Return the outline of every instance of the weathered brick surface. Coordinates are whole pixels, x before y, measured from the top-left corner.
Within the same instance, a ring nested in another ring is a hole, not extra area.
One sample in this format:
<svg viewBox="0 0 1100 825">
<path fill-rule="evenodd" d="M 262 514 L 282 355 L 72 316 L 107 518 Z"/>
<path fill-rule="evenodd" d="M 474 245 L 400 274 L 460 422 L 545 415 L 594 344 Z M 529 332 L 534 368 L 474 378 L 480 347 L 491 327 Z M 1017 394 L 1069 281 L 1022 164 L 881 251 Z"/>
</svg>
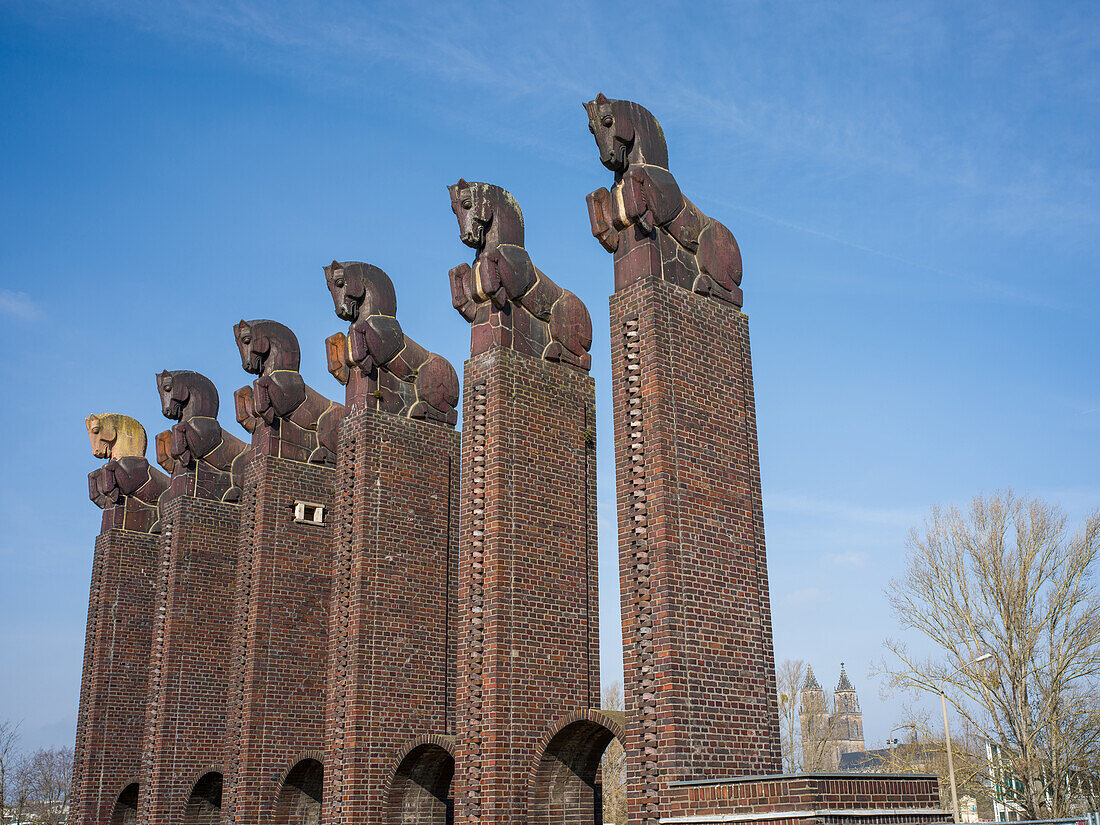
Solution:
<svg viewBox="0 0 1100 825">
<path fill-rule="evenodd" d="M 186 821 L 188 801 L 197 782 L 210 772 L 222 773 L 229 680 L 230 647 L 240 506 L 188 496 L 175 497 L 162 506 L 162 545 L 157 596 L 157 614 L 150 665 L 149 694 L 138 813 L 138 822 L 159 825 Z"/>
<path fill-rule="evenodd" d="M 449 427 L 372 410 L 357 410 L 342 422 L 336 476 L 337 489 L 332 521 L 334 552 L 329 634 L 329 682 L 326 730 L 323 823 L 382 823 L 391 790 L 399 810 L 417 810 L 416 822 L 428 822 L 431 810 L 445 813 L 446 791 L 452 769 L 451 756 L 436 740 L 454 734 L 454 708 L 458 575 L 458 524 L 459 434 Z M 406 772 L 415 772 L 414 791 L 390 786 L 402 756 L 418 748 Z M 442 786 L 443 800 L 428 792 L 433 782 Z"/>
<path fill-rule="evenodd" d="M 295 522 L 293 506 L 296 499 L 323 504 L 331 514 L 333 469 L 260 454 L 253 456 L 246 471 L 239 537 L 231 666 L 231 684 L 222 821 L 245 824 L 276 821 L 286 807 L 277 805 L 280 791 L 295 765 L 305 759 L 322 760 L 324 722 L 328 600 L 331 578 L 330 517 L 323 526 Z M 310 775 L 307 792 L 319 790 Z"/>
<path fill-rule="evenodd" d="M 146 706 L 146 690 L 154 611 L 158 536 L 114 528 L 107 528 L 97 538 L 95 544 L 75 752 L 73 791 L 70 822 L 86 825 L 100 825 L 111 822 L 116 803 L 125 788 L 138 781 Z M 110 523 L 109 517 L 116 508 L 105 509 L 104 524 Z"/>
<path fill-rule="evenodd" d="M 651 276 L 629 285 L 611 297 L 611 331 L 626 702 L 629 798 L 634 822 L 653 822 L 670 803 L 669 783 L 701 777 L 778 773 L 781 767 L 772 639 L 747 318 L 736 309 Z"/>
<path fill-rule="evenodd" d="M 594 402 L 592 378 L 571 368 L 496 347 L 469 359 L 464 366 L 460 586 L 459 712 L 455 783 L 456 822 L 475 824 L 523 821 L 534 772 L 549 733 L 564 718 L 597 706 L 599 698 L 595 499 Z"/>
</svg>

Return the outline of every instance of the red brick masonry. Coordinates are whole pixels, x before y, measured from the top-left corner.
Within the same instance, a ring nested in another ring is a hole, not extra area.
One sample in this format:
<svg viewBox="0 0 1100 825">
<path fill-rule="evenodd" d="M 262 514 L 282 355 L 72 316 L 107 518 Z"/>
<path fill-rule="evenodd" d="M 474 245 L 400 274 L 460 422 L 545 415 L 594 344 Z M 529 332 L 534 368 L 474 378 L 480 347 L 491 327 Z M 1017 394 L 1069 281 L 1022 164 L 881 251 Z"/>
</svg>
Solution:
<svg viewBox="0 0 1100 825">
<path fill-rule="evenodd" d="M 941 808 L 937 778 L 933 776 L 907 775 L 797 774 L 670 783 L 667 806 L 662 812 L 661 823 L 687 823 L 760 822 L 775 825 L 812 825 L 816 823 L 864 823 L 868 825 L 891 823 L 930 823 L 951 822 L 951 816 Z"/>
<path fill-rule="evenodd" d="M 460 567 L 459 732 L 455 781 L 456 822 L 478 824 L 524 821 L 532 774 L 550 732 L 560 720 L 599 705 L 599 681 L 593 380 L 575 369 L 495 346 L 465 362 L 463 403 L 461 560 Z"/>
<path fill-rule="evenodd" d="M 695 294 L 653 277 L 626 287 L 610 298 L 624 661 L 630 813 L 640 822 L 652 822 L 671 805 L 670 783 L 708 776 L 760 775 L 780 772 L 779 732 L 747 318 L 734 307 Z"/>
<path fill-rule="evenodd" d="M 319 777 L 292 775 L 293 769 L 305 760 L 322 761 L 325 708 L 325 682 L 331 561 L 329 526 L 295 522 L 294 501 L 319 503 L 331 511 L 333 469 L 265 455 L 254 455 L 245 476 L 236 585 L 233 652 L 223 822 L 244 825 L 273 821 L 293 821 L 283 807 L 319 808 Z"/>
<path fill-rule="evenodd" d="M 405 774 L 415 776 L 414 786 L 425 793 L 422 803 L 445 817 L 453 760 L 449 752 L 428 740 L 455 733 L 454 700 L 457 644 L 459 432 L 442 425 L 369 410 L 350 413 L 341 424 L 336 500 L 332 516 L 334 551 L 329 636 L 329 684 L 326 729 L 324 823 L 382 823 L 391 781 L 406 756 Z M 392 802 L 408 814 L 411 793 L 401 794 Z"/>
<path fill-rule="evenodd" d="M 111 822 L 115 807 L 125 788 L 138 782 L 146 707 L 146 691 L 154 612 L 153 608 L 159 536 L 108 527 L 97 537 L 94 552 L 74 765 L 73 796 L 69 821 L 81 825 L 101 825 Z M 126 795 L 127 808 L 137 807 L 137 796 Z M 105 509 L 105 525 L 116 508 Z"/>
<path fill-rule="evenodd" d="M 164 505 L 162 519 L 163 546 L 157 595 L 157 617 L 152 656 L 138 822 L 153 825 L 179 821 L 194 786 L 205 776 L 216 773 L 215 786 L 219 787 L 223 768 L 226 714 L 230 683 L 229 657 L 240 506 L 188 496 L 179 496 Z"/>
</svg>

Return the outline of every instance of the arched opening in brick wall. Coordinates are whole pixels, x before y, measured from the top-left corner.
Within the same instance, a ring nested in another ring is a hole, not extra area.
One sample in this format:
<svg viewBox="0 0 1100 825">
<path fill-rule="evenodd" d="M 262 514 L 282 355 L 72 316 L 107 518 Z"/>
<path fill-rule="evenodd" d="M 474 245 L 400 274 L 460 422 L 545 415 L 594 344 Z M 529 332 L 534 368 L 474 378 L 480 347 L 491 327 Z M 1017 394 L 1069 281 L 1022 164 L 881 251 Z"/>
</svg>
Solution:
<svg viewBox="0 0 1100 825">
<path fill-rule="evenodd" d="M 564 719 L 547 739 L 532 777 L 529 801 L 529 825 L 600 825 L 604 820 L 601 760 L 609 744 L 615 739 L 623 741 L 621 721 L 610 713 L 593 710 Z"/>
<path fill-rule="evenodd" d="M 183 825 L 219 825 L 221 818 L 222 792 L 223 778 L 221 772 L 213 771 L 204 775 L 195 783 L 184 812 Z"/>
<path fill-rule="evenodd" d="M 125 787 L 119 796 L 113 808 L 109 825 L 135 825 L 137 818 L 137 812 L 139 789 L 138 783 L 131 783 Z"/>
<path fill-rule="evenodd" d="M 272 825 L 320 825 L 321 817 L 323 782 L 323 766 L 318 760 L 309 758 L 298 762 L 288 773 L 281 787 L 272 819 Z"/>
<path fill-rule="evenodd" d="M 386 825 L 452 825 L 454 818 L 454 807 L 451 788 L 455 767 L 452 743 L 443 737 L 429 737 L 416 741 L 406 748 L 391 780 L 386 807 Z"/>
</svg>

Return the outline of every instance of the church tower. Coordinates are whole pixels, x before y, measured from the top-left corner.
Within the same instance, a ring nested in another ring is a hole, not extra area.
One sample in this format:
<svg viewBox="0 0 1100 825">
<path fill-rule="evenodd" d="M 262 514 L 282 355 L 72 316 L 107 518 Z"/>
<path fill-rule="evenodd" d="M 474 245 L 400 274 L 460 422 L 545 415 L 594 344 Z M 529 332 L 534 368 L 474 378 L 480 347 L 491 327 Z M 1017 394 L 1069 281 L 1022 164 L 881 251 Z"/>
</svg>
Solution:
<svg viewBox="0 0 1100 825">
<path fill-rule="evenodd" d="M 856 692 L 847 676 L 842 662 L 840 677 L 834 695 L 834 713 L 830 725 L 834 739 L 839 762 L 839 754 L 865 751 L 862 716 Z"/>
<path fill-rule="evenodd" d="M 800 718 L 800 729 L 802 745 L 802 770 L 808 772 L 831 770 L 834 766 L 833 748 L 830 743 L 830 719 L 824 692 L 810 666 L 801 689 Z"/>
</svg>

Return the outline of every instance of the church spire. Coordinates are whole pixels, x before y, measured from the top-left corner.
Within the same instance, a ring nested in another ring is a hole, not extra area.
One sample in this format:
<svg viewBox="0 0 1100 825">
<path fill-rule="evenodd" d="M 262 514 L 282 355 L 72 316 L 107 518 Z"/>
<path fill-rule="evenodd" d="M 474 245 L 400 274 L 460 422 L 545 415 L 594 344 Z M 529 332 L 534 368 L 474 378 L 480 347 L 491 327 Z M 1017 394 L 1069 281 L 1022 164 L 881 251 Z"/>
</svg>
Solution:
<svg viewBox="0 0 1100 825">
<path fill-rule="evenodd" d="M 807 672 L 804 682 L 801 689 L 804 691 L 811 690 L 820 691 L 822 689 L 813 671 L 812 666 L 809 666 Z"/>
<path fill-rule="evenodd" d="M 838 684 L 836 688 L 836 692 L 855 692 L 854 688 L 848 678 L 845 670 L 844 663 L 841 663 L 841 672 Z"/>
</svg>

